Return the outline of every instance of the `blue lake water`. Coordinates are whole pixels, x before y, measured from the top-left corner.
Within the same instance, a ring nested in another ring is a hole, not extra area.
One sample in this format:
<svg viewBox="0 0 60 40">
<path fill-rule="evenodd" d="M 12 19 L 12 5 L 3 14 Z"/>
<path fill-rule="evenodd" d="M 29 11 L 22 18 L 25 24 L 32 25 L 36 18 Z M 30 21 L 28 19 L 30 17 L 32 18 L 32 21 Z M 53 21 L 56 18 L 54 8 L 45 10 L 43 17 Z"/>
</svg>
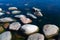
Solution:
<svg viewBox="0 0 60 40">
<path fill-rule="evenodd" d="M 8 10 L 6 9 L 11 6 L 15 6 L 19 8 L 19 10 L 22 10 L 24 15 L 25 13 L 25 8 L 29 8 L 32 9 L 32 7 L 36 7 L 41 9 L 41 10 L 44 15 L 44 16 L 48 16 L 46 17 L 51 19 L 48 20 L 53 20 L 51 21 L 59 23 L 60 21 L 60 0 L 0 0 L 0 4 L 1 3 L 4 5 L 0 5 L 0 7 L 4 9 L 4 10 Z M 6 4 L 12 4 L 10 6 L 6 6 Z M 28 6 L 25 6 L 25 4 L 28 4 Z M 9 15 L 4 15 L 7 16 Z M 31 11 L 31 10 L 30 9 L 30 11 Z"/>
</svg>

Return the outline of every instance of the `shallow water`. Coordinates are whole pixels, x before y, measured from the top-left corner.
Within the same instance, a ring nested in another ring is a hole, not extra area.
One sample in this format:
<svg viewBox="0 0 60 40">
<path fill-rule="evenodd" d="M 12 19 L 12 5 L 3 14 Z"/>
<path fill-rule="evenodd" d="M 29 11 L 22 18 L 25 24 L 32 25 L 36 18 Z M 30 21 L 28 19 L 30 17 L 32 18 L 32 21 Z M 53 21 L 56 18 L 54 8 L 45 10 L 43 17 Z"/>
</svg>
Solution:
<svg viewBox="0 0 60 40">
<path fill-rule="evenodd" d="M 42 12 L 44 16 L 42 17 L 38 17 L 38 19 L 36 21 L 34 18 L 32 24 L 38 25 L 39 26 L 41 31 L 40 32 L 40 33 L 44 33 L 42 31 L 43 25 L 48 24 L 54 24 L 58 26 L 60 26 L 60 0 L 6 0 L 8 1 L 4 0 L 0 0 L 0 8 L 2 8 L 4 10 L 8 11 L 8 9 L 6 8 L 13 6 L 18 7 L 20 11 L 21 9 L 22 13 L 20 13 L 26 15 L 27 11 L 32 12 L 30 13 L 34 13 L 32 11 L 32 7 L 36 7 L 41 9 L 41 13 Z M 0 16 L 1 17 L 13 17 L 14 19 L 14 15 L 10 14 L 12 15 L 8 15 L 4 14 L 6 15 Z M 11 4 L 9 6 L 5 5 L 7 4 Z M 26 8 L 29 9 L 31 10 L 25 10 Z M 24 5 L 27 4 L 29 5 Z M 27 17 L 28 17 L 28 16 L 27 15 Z M 32 18 L 31 17 L 31 19 L 32 19 Z M 18 21 L 19 21 L 19 20 L 18 19 Z M 42 21 L 39 21 L 40 20 Z M 37 23 L 36 24 L 36 22 L 37 22 Z M 19 33 L 18 32 L 18 34 L 19 34 Z"/>
</svg>

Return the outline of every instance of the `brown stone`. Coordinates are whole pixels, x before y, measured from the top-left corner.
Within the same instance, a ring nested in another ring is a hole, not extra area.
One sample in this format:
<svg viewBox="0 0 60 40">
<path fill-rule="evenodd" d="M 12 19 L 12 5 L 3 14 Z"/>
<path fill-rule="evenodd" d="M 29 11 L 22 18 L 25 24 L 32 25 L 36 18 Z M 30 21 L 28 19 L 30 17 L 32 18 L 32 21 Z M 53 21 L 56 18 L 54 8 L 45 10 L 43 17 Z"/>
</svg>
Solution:
<svg viewBox="0 0 60 40">
<path fill-rule="evenodd" d="M 4 26 L 4 28 L 8 28 L 9 24 L 10 23 L 6 23 L 2 26 Z"/>
</svg>

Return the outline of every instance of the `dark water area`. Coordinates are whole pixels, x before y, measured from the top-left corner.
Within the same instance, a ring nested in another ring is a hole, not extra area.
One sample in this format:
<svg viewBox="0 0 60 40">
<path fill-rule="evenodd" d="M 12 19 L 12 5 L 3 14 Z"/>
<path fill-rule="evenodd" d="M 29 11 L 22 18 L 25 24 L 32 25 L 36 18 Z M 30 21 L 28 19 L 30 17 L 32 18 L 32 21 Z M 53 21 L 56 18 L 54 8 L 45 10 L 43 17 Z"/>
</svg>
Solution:
<svg viewBox="0 0 60 40">
<path fill-rule="evenodd" d="M 21 15 L 22 14 L 26 15 L 26 14 L 28 11 L 32 13 L 33 11 L 32 12 L 32 7 L 36 7 L 41 9 L 41 11 L 44 16 L 42 17 L 38 17 L 38 19 L 37 20 L 30 18 L 33 20 L 32 24 L 38 25 L 41 31 L 40 33 L 44 33 L 42 31 L 43 25 L 48 24 L 54 24 L 58 26 L 60 26 L 60 0 L 0 0 L 0 4 L 1 3 L 4 5 L 0 5 L 0 9 L 1 8 L 6 11 L 9 11 L 8 8 L 9 7 L 13 6 L 14 8 L 14 6 L 19 8 L 17 9 L 22 11 Z M 1 18 L 4 17 L 13 17 L 14 19 L 14 15 L 10 14 L 11 15 L 6 15 L 6 14 L 2 16 L 0 16 Z M 6 6 L 6 4 L 12 4 L 10 6 Z M 25 10 L 26 8 L 31 9 L 29 10 Z M 28 4 L 26 7 L 25 4 Z M 28 17 L 28 16 L 27 15 L 27 17 Z"/>
<path fill-rule="evenodd" d="M 32 7 L 36 7 L 41 9 L 41 10 L 44 15 L 44 17 L 45 17 L 49 18 L 47 20 L 49 19 L 49 21 L 52 20 L 53 22 L 57 22 L 58 23 L 60 19 L 60 0 L 6 0 L 8 1 L 4 0 L 0 0 L 0 3 L 4 4 L 0 6 L 1 8 L 7 11 L 9 10 L 6 8 L 13 6 L 15 6 L 19 8 L 19 10 L 20 10 L 24 11 L 21 13 L 26 14 L 26 10 L 24 9 L 29 8 L 30 10 L 31 12 L 32 10 L 31 11 Z M 6 4 L 12 4 L 10 6 L 6 6 Z M 25 4 L 28 4 L 28 6 L 23 5 Z M 6 16 L 10 16 L 8 15 L 3 15 Z M 11 14 L 11 16 L 12 16 L 12 15 Z"/>
</svg>

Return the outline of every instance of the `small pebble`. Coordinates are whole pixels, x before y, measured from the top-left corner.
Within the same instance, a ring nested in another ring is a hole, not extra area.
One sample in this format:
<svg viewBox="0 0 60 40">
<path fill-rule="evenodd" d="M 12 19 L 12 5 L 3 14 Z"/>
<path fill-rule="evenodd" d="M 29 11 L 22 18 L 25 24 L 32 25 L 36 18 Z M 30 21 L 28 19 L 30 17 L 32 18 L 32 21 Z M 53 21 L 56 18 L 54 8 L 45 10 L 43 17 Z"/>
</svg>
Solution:
<svg viewBox="0 0 60 40">
<path fill-rule="evenodd" d="M 12 11 L 12 14 L 20 14 L 21 12 L 22 11 L 18 11 L 14 10 L 16 11 Z"/>
<path fill-rule="evenodd" d="M 4 29 L 1 25 L 0 27 L 0 32 L 1 34 L 4 30 Z"/>
<path fill-rule="evenodd" d="M 0 16 L 4 15 L 4 13 L 2 12 L 0 12 Z"/>
<path fill-rule="evenodd" d="M 8 10 L 17 10 L 19 8 L 15 7 L 9 7 Z"/>
<path fill-rule="evenodd" d="M 1 13 L 3 11 L 1 7 L 0 10 Z"/>
<path fill-rule="evenodd" d="M 4 28 L 8 28 L 10 24 L 8 23 L 6 23 L 2 26 L 4 26 Z"/>
</svg>

